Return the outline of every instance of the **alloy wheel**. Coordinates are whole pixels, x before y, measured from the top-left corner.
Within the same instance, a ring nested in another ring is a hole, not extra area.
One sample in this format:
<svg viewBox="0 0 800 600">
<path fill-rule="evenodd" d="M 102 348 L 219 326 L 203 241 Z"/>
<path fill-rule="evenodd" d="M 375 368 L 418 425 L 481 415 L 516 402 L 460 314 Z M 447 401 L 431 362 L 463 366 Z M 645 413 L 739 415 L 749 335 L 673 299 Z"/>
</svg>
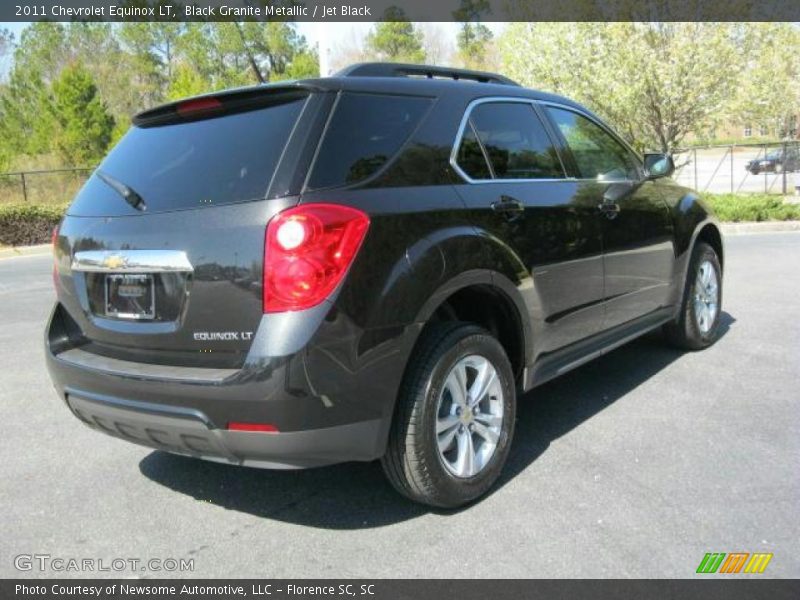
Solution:
<svg viewBox="0 0 800 600">
<path fill-rule="evenodd" d="M 698 269 L 695 285 L 694 294 L 694 311 L 697 326 L 701 333 L 706 334 L 712 327 L 716 319 L 719 303 L 719 285 L 716 270 L 710 261 L 706 260 L 701 263 Z"/>
<path fill-rule="evenodd" d="M 452 475 L 461 478 L 473 477 L 484 469 L 494 454 L 502 431 L 504 407 L 504 399 L 502 385 L 496 369 L 487 358 L 477 355 L 471 355 L 463 358 L 456 363 L 447 376 L 438 401 L 436 427 L 438 454 L 443 464 Z"/>
</svg>

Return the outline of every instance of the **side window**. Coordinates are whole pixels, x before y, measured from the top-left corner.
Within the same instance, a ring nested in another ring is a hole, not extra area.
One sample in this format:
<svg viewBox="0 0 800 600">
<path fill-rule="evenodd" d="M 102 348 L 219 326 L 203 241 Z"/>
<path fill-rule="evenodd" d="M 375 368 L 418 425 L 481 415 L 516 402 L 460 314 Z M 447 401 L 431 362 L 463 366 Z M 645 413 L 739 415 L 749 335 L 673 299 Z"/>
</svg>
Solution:
<svg viewBox="0 0 800 600">
<path fill-rule="evenodd" d="M 344 93 L 339 99 L 323 140 L 309 182 L 309 189 L 317 189 L 354 183 L 373 175 L 396 154 L 410 136 L 432 103 L 432 99 L 421 97 L 381 95 L 374 94 Z"/>
<path fill-rule="evenodd" d="M 493 102 L 478 105 L 472 111 L 458 153 L 458 165 L 473 179 L 509 179 L 532 179 L 565 178 L 557 153 L 543 126 L 531 105 L 526 103 Z M 483 155 L 485 151 L 492 169 L 487 168 Z"/>
<path fill-rule="evenodd" d="M 624 179 L 640 179 L 640 173 L 637 161 L 625 147 L 594 122 L 572 111 L 552 107 L 548 107 L 548 111 L 563 135 L 574 157 L 582 178 L 607 180 Z"/>
<path fill-rule="evenodd" d="M 465 129 L 459 149 L 457 163 L 466 174 L 473 179 L 491 179 L 491 174 L 480 144 L 470 122 L 468 122 Z"/>
</svg>

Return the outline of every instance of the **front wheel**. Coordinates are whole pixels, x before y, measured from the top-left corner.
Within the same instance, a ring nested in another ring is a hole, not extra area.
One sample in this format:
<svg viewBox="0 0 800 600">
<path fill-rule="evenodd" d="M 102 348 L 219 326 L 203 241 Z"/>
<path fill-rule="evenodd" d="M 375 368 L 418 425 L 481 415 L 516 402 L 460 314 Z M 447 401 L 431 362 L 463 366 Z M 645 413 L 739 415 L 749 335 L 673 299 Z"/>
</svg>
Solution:
<svg viewBox="0 0 800 600">
<path fill-rule="evenodd" d="M 687 275 L 680 313 L 675 321 L 666 325 L 664 330 L 668 340 L 674 345 L 684 349 L 697 350 L 702 349 L 714 343 L 718 337 L 722 305 L 722 272 L 717 254 L 711 246 L 699 241 L 693 250 Z"/>
<path fill-rule="evenodd" d="M 387 477 L 398 491 L 413 500 L 436 507 L 453 508 L 464 505 L 486 493 L 498 478 L 508 455 L 514 427 L 516 400 L 512 369 L 503 347 L 490 333 L 476 326 L 460 323 L 434 323 L 424 332 L 416 348 L 402 386 L 386 452 L 382 464 Z"/>
</svg>

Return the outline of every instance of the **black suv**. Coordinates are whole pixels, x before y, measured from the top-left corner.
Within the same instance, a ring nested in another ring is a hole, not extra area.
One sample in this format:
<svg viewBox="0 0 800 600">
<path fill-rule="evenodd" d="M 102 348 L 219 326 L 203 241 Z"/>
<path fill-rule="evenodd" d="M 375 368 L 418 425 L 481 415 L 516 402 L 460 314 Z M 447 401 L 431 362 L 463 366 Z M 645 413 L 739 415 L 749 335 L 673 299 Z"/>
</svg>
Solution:
<svg viewBox="0 0 800 600">
<path fill-rule="evenodd" d="M 99 431 L 154 448 L 229 464 L 276 468 L 295 468 L 380 459 L 393 486 L 413 500 L 446 508 L 462 505 L 484 494 L 498 477 L 510 449 L 518 395 L 657 327 L 682 348 L 701 349 L 715 341 L 720 320 L 723 248 L 719 227 L 696 194 L 668 179 L 674 166 L 667 155 L 640 156 L 588 110 L 565 98 L 526 89 L 499 75 L 431 67 L 372 63 L 353 66 L 333 77 L 237 89 L 168 104 L 142 113 L 80 191 L 54 235 L 56 304 L 46 332 L 47 365 L 58 392 L 76 417 Z"/>
</svg>

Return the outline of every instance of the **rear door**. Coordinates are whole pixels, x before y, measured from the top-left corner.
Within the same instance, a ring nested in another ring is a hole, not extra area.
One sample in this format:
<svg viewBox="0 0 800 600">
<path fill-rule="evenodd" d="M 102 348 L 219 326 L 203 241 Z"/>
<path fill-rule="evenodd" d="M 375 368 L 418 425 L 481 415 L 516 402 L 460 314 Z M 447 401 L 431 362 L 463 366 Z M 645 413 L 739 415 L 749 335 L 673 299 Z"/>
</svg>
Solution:
<svg viewBox="0 0 800 600">
<path fill-rule="evenodd" d="M 462 125 L 455 165 L 466 181 L 455 187 L 472 212 L 471 219 L 480 230 L 508 245 L 525 264 L 519 286 L 534 295 L 531 318 L 538 325 L 536 348 L 539 353 L 558 349 L 597 332 L 602 324 L 603 277 L 600 236 L 601 224 L 596 217 L 594 204 L 581 195 L 580 188 L 574 180 L 568 179 L 551 136 L 530 101 L 521 99 L 490 99 L 473 102 Z"/>
<path fill-rule="evenodd" d="M 595 205 L 596 218 L 602 229 L 604 260 L 606 314 L 603 327 L 608 329 L 635 319 L 669 304 L 674 259 L 673 230 L 668 208 L 661 195 L 658 182 L 646 180 L 640 160 L 608 130 L 597 121 L 574 109 L 558 106 L 547 106 L 546 110 L 570 151 L 567 158 L 573 162 L 585 193 Z"/>
<path fill-rule="evenodd" d="M 262 314 L 262 272 L 265 226 L 273 214 L 298 202 L 283 166 L 291 156 L 291 171 L 304 160 L 299 147 L 304 147 L 314 121 L 324 118 L 324 96 L 290 89 L 240 103 L 238 98 L 178 104 L 131 128 L 77 195 L 62 225 L 58 245 L 58 299 L 97 353 L 133 360 L 171 364 L 235 366 L 242 364 Z"/>
</svg>

